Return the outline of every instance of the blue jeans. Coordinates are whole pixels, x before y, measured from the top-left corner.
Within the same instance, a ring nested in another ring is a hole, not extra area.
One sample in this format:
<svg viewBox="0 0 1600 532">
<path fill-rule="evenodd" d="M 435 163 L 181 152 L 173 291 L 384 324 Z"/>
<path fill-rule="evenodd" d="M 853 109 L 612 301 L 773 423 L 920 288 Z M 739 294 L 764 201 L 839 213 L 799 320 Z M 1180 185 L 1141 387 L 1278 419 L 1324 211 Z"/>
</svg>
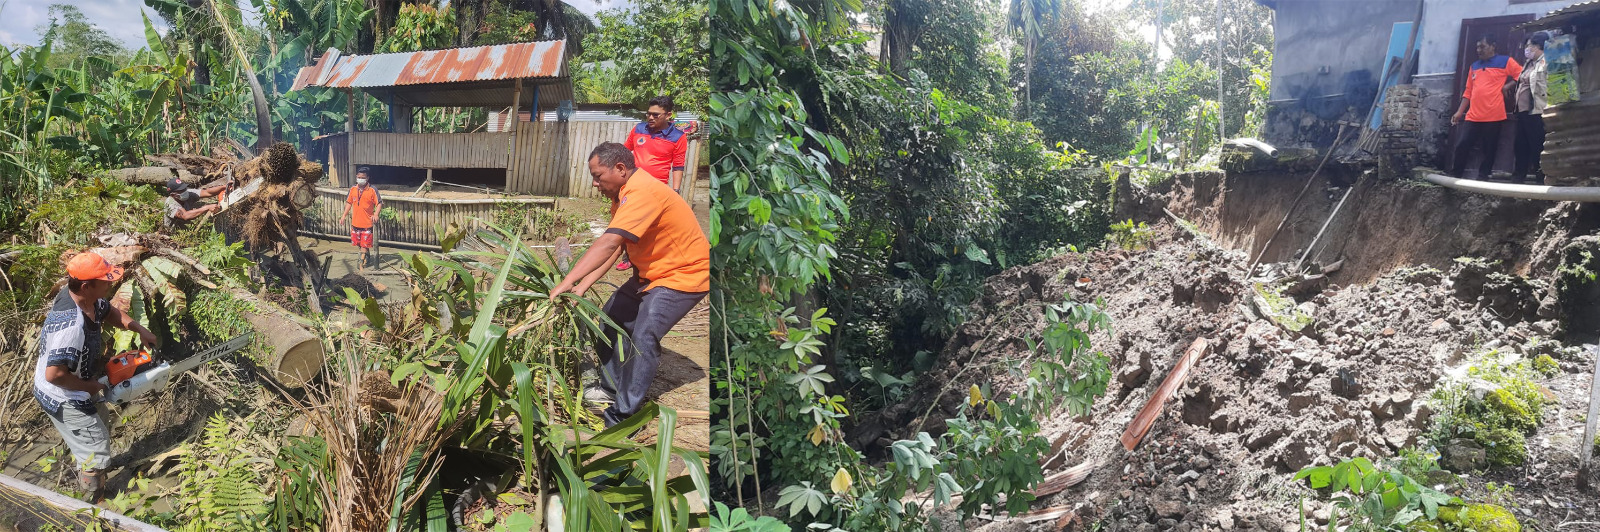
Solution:
<svg viewBox="0 0 1600 532">
<path fill-rule="evenodd" d="M 707 293 L 683 292 L 663 287 L 642 291 L 646 283 L 636 278 L 625 283 L 612 295 L 603 308 L 604 312 L 631 337 L 631 344 L 622 344 L 622 356 L 618 356 L 619 335 L 615 329 L 607 328 L 606 341 L 597 341 L 595 346 L 601 365 L 600 386 L 615 396 L 615 402 L 602 413 L 607 427 L 615 425 L 638 411 L 646 400 L 646 393 L 660 366 L 660 341 Z"/>
</svg>

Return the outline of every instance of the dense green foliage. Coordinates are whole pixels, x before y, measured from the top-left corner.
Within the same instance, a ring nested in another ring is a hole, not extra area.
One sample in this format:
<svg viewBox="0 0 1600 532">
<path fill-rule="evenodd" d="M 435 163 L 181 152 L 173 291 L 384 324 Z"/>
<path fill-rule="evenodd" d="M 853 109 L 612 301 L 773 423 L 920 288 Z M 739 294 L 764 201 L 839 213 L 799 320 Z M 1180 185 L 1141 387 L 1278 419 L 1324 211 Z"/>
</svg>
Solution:
<svg viewBox="0 0 1600 532">
<path fill-rule="evenodd" d="M 942 435 L 922 434 L 890 445 L 891 460 L 874 466 L 843 440 L 854 411 L 882 407 L 903 398 L 968 314 L 983 279 L 1009 266 L 1100 243 L 1110 229 L 1108 164 L 1145 151 L 1138 142 L 1141 123 L 1176 131 L 1146 141 L 1168 165 L 1196 160 L 1217 142 L 1215 108 L 1200 84 L 1218 79 L 1192 61 L 1174 59 L 1160 75 L 1151 70 L 1150 46 L 1117 31 L 1139 11 L 1091 15 L 1073 2 L 892 0 L 876 4 L 820 0 L 778 4 L 712 1 L 713 267 L 715 414 L 713 452 L 731 498 L 762 498 L 755 492 L 779 486 L 779 507 L 791 522 L 819 529 L 921 530 L 930 525 L 929 509 L 961 492 L 966 516 L 1003 498 L 1012 512 L 1028 508 L 1027 492 L 1041 477 L 1035 465 L 1047 447 L 1036 422 L 1057 411 L 1086 414 L 1110 378 L 1104 357 L 1090 351 L 1088 334 L 1107 325 L 1095 306 L 1071 303 L 1040 309 L 1050 326 L 1032 345 L 1039 352 L 1021 378 L 1029 384 L 1010 398 L 986 399 L 994 390 L 975 386 L 969 406 Z M 871 20 L 882 29 L 877 51 L 852 20 Z M 1131 246 L 1143 234 L 1130 224 L 1119 238 Z M 1019 79 L 1031 70 L 1036 81 L 1029 96 Z M 928 490 L 928 501 L 908 502 L 906 494 Z M 1188 153 L 1164 148 L 1182 143 Z"/>
<path fill-rule="evenodd" d="M 710 44 L 706 3 L 665 0 L 636 0 L 629 10 L 609 10 L 598 13 L 599 28 L 583 40 L 586 52 L 576 80 L 580 87 L 588 87 L 587 95 L 593 100 L 642 104 L 655 96 L 671 95 L 678 109 L 705 112 L 709 94 L 707 58 Z"/>
</svg>

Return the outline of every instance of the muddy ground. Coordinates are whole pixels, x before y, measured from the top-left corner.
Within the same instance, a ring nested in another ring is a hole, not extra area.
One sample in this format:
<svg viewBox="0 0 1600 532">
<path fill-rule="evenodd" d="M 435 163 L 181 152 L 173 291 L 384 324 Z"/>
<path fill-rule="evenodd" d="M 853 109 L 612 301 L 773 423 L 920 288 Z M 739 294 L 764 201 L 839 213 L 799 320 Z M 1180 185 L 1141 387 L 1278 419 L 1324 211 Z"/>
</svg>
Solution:
<svg viewBox="0 0 1600 532">
<path fill-rule="evenodd" d="M 1540 381 L 1559 402 L 1546 407 L 1546 424 L 1529 438 L 1529 466 L 1464 476 L 1466 498 L 1482 497 L 1484 481 L 1513 485 L 1518 516 L 1530 530 L 1600 530 L 1600 495 L 1575 489 L 1575 471 L 1593 357 L 1551 339 L 1557 325 L 1530 312 L 1503 319 L 1504 303 L 1490 305 L 1470 272 L 1452 277 L 1452 265 L 1392 272 L 1369 284 L 1323 287 L 1300 298 L 1315 320 L 1298 335 L 1251 311 L 1252 285 L 1244 278 L 1245 252 L 1224 250 L 1170 223 L 1160 223 L 1150 249 L 1130 251 L 1112 249 L 1060 256 L 1037 264 L 1009 269 L 987 281 L 973 318 L 961 328 L 907 402 L 867 416 L 851 437 L 857 444 L 881 453 L 874 443 L 915 436 L 917 429 L 940 433 L 972 384 L 990 382 L 997 394 L 1020 390 L 1022 383 L 1005 372 L 1006 362 L 1029 358 L 1023 339 L 1044 329 L 1043 305 L 1070 299 L 1103 302 L 1115 331 L 1093 335 L 1094 347 L 1109 356 L 1115 376 L 1089 416 L 1074 419 L 1063 412 L 1042 423 L 1042 436 L 1063 443 L 1064 457 L 1046 475 L 1086 462 L 1095 464 L 1086 482 L 1034 503 L 1034 509 L 1067 508 L 1076 514 L 1067 530 L 1299 530 L 1297 503 L 1305 495 L 1309 521 L 1326 522 L 1329 508 L 1291 479 L 1296 470 L 1354 456 L 1389 457 L 1404 447 L 1427 446 L 1421 436 L 1428 426 L 1427 394 L 1447 369 L 1484 350 L 1496 348 L 1531 356 L 1545 352 L 1560 360 L 1561 374 Z M 1212 347 L 1199 361 L 1137 449 L 1126 452 L 1118 439 L 1188 346 L 1198 338 L 1210 339 Z M 972 520 L 967 530 L 1058 530 L 1055 520 L 1035 524 Z"/>
<path fill-rule="evenodd" d="M 198 436 L 208 417 L 219 410 L 225 397 L 249 397 L 257 408 L 223 412 L 231 418 L 266 425 L 271 433 L 282 434 L 288 423 L 272 414 L 281 398 L 250 380 L 250 371 L 228 357 L 176 380 L 172 390 L 111 413 L 114 456 L 108 484 L 117 490 L 152 467 L 171 466 L 172 450 Z M 709 451 L 708 391 L 709 387 L 709 304 L 703 301 L 662 340 L 666 352 L 657 379 L 648 396 L 681 412 L 674 439 L 676 446 L 700 452 Z M 49 489 L 76 494 L 77 484 L 70 458 L 51 424 L 31 401 L 18 406 L 0 426 L 0 463 L 4 473 Z M 326 240 L 301 237 L 302 248 L 320 257 L 333 256 L 328 277 L 338 287 L 348 286 L 389 301 L 405 298 L 404 277 L 397 269 L 409 250 L 381 247 L 380 264 L 358 272 L 358 250 L 346 240 Z M 574 245 L 586 242 L 603 229 L 607 216 L 606 202 L 594 199 L 561 199 L 559 208 L 591 219 L 591 229 L 574 238 Z M 709 227 L 709 181 L 701 180 L 693 207 L 703 229 Z M 628 280 L 629 272 L 613 270 L 594 287 L 594 296 L 603 301 L 615 287 Z M 292 294 L 268 294 L 268 298 L 292 308 L 302 300 Z M 209 382 L 243 382 L 250 385 L 227 391 Z M 653 425 L 635 439 L 653 442 L 658 430 Z M 157 476 L 153 488 L 161 488 L 172 483 Z M 342 305 L 329 309 L 330 314 L 349 312 Z M 29 355 L 24 366 L 31 372 L 33 357 Z M 228 379 L 217 379 L 218 372 L 226 373 Z M 532 245 L 548 245 L 548 242 L 528 242 Z M 160 469 L 161 474 L 172 475 L 171 470 Z M 7 357 L 24 356 L 17 353 L 5 353 Z M 342 296 L 324 300 L 342 301 Z"/>
</svg>

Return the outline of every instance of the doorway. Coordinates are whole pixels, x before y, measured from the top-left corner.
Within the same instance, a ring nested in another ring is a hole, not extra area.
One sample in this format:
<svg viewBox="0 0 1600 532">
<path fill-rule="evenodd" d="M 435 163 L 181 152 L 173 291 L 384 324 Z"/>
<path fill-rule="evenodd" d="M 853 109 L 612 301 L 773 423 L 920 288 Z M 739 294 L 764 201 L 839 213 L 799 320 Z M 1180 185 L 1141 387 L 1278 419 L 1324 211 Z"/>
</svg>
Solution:
<svg viewBox="0 0 1600 532">
<path fill-rule="evenodd" d="M 1449 112 L 1453 114 L 1459 107 L 1471 64 L 1477 60 L 1475 46 L 1478 36 L 1487 33 L 1494 36 L 1497 53 L 1509 56 L 1519 64 L 1524 64 L 1526 59 L 1520 46 L 1526 39 L 1525 31 L 1515 29 L 1518 25 L 1536 18 L 1532 13 L 1462 20 L 1455 79 Z M 1514 168 L 1514 150 L 1515 128 L 1509 116 L 1515 109 L 1508 109 L 1508 121 L 1501 131 L 1493 171 L 1511 172 Z M 1452 127 L 1446 144 L 1441 152 L 1441 162 L 1444 169 L 1448 170 L 1456 167 L 1454 159 L 1455 148 L 1460 140 L 1460 127 Z M 1488 177 L 1478 175 L 1477 166 L 1482 154 L 1472 153 L 1467 162 L 1464 178 L 1481 179 Z"/>
</svg>

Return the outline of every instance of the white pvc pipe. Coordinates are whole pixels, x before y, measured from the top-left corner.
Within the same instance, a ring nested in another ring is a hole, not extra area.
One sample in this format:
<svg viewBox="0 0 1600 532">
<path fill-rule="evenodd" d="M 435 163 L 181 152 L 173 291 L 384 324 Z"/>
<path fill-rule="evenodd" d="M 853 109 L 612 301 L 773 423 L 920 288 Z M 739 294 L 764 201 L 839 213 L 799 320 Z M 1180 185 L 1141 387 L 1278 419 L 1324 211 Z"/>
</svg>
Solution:
<svg viewBox="0 0 1600 532">
<path fill-rule="evenodd" d="M 1524 199 L 1583 202 L 1600 202 L 1600 187 L 1560 187 L 1541 185 L 1526 185 L 1461 179 L 1434 173 L 1423 174 L 1424 180 L 1434 184 L 1463 191 L 1498 196 Z"/>
<path fill-rule="evenodd" d="M 1237 138 L 1228 140 L 1226 144 L 1255 149 L 1268 157 L 1275 158 L 1277 157 L 1278 150 L 1274 147 L 1258 139 L 1245 137 L 1247 138 Z"/>
</svg>

